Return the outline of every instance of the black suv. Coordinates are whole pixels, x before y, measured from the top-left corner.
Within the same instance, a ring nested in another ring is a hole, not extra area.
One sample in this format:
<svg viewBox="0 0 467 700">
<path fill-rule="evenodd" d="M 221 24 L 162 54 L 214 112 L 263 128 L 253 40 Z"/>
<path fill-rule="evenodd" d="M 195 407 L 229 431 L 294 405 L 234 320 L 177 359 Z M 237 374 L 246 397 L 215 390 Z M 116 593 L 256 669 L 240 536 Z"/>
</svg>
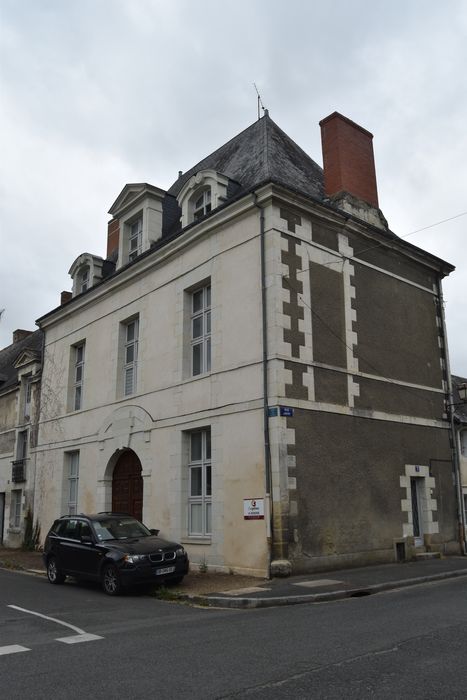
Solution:
<svg viewBox="0 0 467 700">
<path fill-rule="evenodd" d="M 130 515 L 114 513 L 100 513 L 93 515 L 77 515 L 63 516 L 55 521 L 46 538 L 43 555 L 49 581 L 53 584 L 62 584 L 67 575 L 79 578 L 101 581 L 104 591 L 110 595 L 118 595 L 124 588 L 137 584 L 160 583 L 164 582 L 179 583 L 188 572 L 189 564 L 187 554 L 182 546 L 158 537 L 159 530 L 150 530 Z"/>
</svg>

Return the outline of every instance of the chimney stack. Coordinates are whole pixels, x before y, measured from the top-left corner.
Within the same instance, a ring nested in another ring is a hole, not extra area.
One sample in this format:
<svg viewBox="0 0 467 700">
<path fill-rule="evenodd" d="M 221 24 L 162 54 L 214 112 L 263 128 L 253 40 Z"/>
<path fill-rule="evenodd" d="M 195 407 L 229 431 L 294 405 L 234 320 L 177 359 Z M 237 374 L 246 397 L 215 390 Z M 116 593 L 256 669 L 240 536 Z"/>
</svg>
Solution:
<svg viewBox="0 0 467 700">
<path fill-rule="evenodd" d="M 21 329 L 18 329 L 14 331 L 13 330 L 12 343 L 15 344 L 29 336 L 33 333 L 33 331 Z"/>
<path fill-rule="evenodd" d="M 119 241 L 119 219 L 113 219 L 108 222 L 107 254 L 107 260 L 116 260 L 118 255 Z"/>
<path fill-rule="evenodd" d="M 64 305 L 66 303 L 71 300 L 72 296 L 72 292 L 68 291 L 62 291 L 60 297 L 60 305 Z"/>
<path fill-rule="evenodd" d="M 376 177 L 372 141 L 373 135 L 362 127 L 335 111 L 320 122 L 322 144 L 325 194 L 330 197 L 342 192 L 346 192 L 378 209 L 378 199 Z"/>
</svg>

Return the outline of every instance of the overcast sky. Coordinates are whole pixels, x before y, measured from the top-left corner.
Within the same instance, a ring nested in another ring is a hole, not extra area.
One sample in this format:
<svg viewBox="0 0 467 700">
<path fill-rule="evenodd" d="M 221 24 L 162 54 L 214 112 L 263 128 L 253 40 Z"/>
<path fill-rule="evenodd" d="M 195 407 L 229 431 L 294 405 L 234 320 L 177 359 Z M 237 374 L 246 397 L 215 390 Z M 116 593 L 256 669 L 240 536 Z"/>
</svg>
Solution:
<svg viewBox="0 0 467 700">
<path fill-rule="evenodd" d="M 35 319 L 58 305 L 60 292 L 71 289 L 69 266 L 82 251 L 105 256 L 108 209 L 126 183 L 143 181 L 167 189 L 177 176 L 253 122 L 257 108 L 254 81 L 271 116 L 312 158 L 322 165 L 319 120 L 336 110 L 373 132 L 380 205 L 393 231 L 401 236 L 467 212 L 467 2 L 460 0 L 307 0 L 238 0 L 228 3 L 207 0 L 0 0 L 1 18 L 0 205 L 1 209 L 0 308 L 6 308 L 0 323 L 0 348 L 9 345 L 14 328 L 35 329 Z M 409 236 L 407 240 L 454 264 L 457 269 L 444 283 L 452 372 L 467 376 L 467 219 L 465 215 Z"/>
</svg>

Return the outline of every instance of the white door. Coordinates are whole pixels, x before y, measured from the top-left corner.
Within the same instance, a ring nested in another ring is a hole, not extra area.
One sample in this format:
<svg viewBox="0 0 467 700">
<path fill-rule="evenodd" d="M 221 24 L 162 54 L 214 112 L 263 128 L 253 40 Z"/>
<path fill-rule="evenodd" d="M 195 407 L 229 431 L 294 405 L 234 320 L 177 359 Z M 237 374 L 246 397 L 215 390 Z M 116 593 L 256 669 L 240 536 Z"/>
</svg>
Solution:
<svg viewBox="0 0 467 700">
<path fill-rule="evenodd" d="M 1 493 L 0 494 L 0 547 L 3 543 L 4 525 L 5 496 L 5 493 L 3 492 Z"/>
<path fill-rule="evenodd" d="M 411 485 L 412 514 L 413 524 L 414 542 L 415 546 L 421 546 L 424 544 L 423 519 L 423 514 L 421 506 L 422 502 L 423 487 L 424 477 L 411 477 L 410 481 Z"/>
</svg>

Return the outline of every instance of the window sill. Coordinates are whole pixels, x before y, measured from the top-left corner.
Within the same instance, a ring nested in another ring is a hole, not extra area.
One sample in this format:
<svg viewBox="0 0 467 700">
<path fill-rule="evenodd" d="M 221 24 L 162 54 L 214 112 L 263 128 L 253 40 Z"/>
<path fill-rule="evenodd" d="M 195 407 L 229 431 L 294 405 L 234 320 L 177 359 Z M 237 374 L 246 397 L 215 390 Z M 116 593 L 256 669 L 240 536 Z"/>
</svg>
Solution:
<svg viewBox="0 0 467 700">
<path fill-rule="evenodd" d="M 200 545 L 210 545 L 211 543 L 211 537 L 209 536 L 205 537 L 199 536 L 194 536 L 192 537 L 188 536 L 180 540 L 181 544 Z"/>
</svg>

